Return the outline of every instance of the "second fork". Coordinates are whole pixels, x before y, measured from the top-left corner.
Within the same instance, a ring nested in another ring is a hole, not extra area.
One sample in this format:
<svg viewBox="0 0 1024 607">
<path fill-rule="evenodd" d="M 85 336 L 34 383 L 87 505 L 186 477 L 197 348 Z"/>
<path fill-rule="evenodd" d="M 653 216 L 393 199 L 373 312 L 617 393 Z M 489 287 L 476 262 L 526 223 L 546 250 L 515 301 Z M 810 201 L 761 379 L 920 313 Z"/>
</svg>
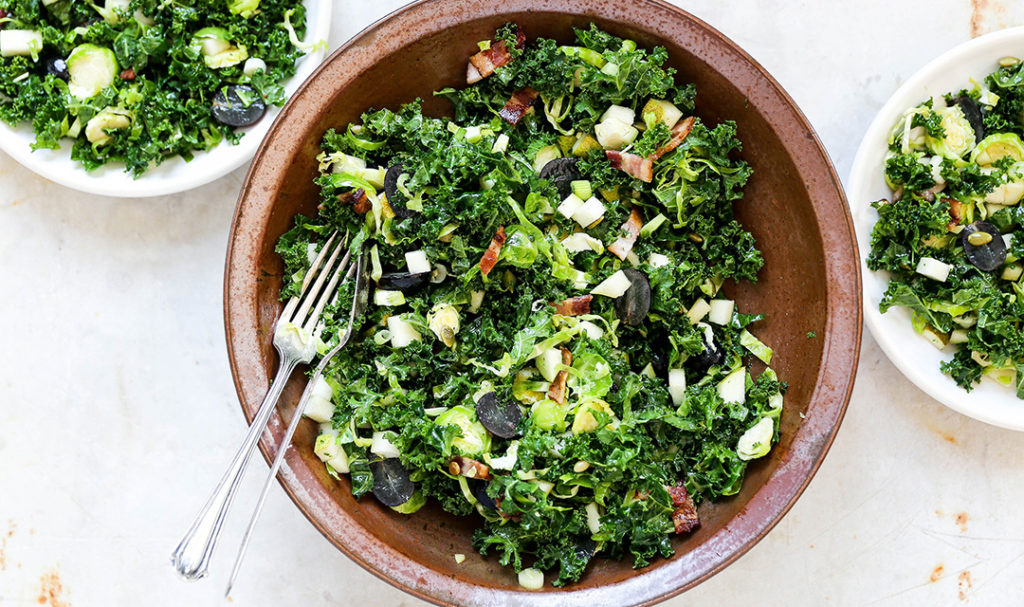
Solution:
<svg viewBox="0 0 1024 607">
<path fill-rule="evenodd" d="M 320 314 L 334 294 L 340 278 L 345 272 L 351 257 L 351 252 L 347 250 L 348 236 L 339 238 L 336 231 L 326 242 L 306 274 L 299 295 L 290 299 L 275 325 L 273 343 L 278 352 L 280 360 L 276 375 L 242 443 L 214 491 L 171 556 L 175 569 L 186 579 L 200 579 L 206 575 L 219 535 L 239 482 L 281 394 L 291 374 L 298 365 L 309 363 L 316 353 L 316 340 L 314 333 Z"/>
</svg>

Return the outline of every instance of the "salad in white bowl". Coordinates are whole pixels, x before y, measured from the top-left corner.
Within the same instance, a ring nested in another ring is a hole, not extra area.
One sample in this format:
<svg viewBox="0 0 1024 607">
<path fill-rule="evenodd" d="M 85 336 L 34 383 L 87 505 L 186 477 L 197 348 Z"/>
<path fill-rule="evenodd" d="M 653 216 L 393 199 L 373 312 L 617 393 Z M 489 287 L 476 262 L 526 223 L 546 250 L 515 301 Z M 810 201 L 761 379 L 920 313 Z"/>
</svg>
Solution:
<svg viewBox="0 0 1024 607">
<path fill-rule="evenodd" d="M 0 148 L 41 176 L 74 189 L 107 196 L 140 197 L 176 193 L 208 183 L 249 161 L 280 107 L 323 58 L 331 4 L 322 0 L 193 0 L 171 3 L 154 0 L 108 0 L 98 3 L 63 0 L 0 0 Z"/>
<path fill-rule="evenodd" d="M 984 36 L 951 50 L 907 81 L 892 97 L 870 127 L 858 153 L 848 185 L 864 264 L 866 320 L 880 346 L 908 378 L 935 398 L 965 414 L 999 426 L 1024 430 L 1024 227 L 1024 143 L 1021 138 L 1024 128 L 1024 27 Z"/>
</svg>

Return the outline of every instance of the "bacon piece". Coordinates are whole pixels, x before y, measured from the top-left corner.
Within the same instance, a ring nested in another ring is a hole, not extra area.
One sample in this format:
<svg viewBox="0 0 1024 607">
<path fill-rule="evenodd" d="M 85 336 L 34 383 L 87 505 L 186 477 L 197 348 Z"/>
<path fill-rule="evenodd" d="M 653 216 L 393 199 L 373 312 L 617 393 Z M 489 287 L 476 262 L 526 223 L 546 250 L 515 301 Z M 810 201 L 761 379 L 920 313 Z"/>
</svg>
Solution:
<svg viewBox="0 0 1024 607">
<path fill-rule="evenodd" d="M 498 113 L 499 116 L 507 122 L 514 126 L 518 123 L 525 114 L 531 109 L 539 94 L 536 90 L 528 87 L 514 93 L 510 99 Z"/>
<path fill-rule="evenodd" d="M 364 190 L 362 188 L 338 195 L 338 201 L 343 204 L 347 204 L 351 203 L 355 212 L 359 214 L 365 214 L 372 208 L 372 204 L 369 199 Z"/>
<path fill-rule="evenodd" d="M 643 217 L 638 207 L 633 206 L 627 221 L 619 228 L 624 231 L 627 235 L 618 239 L 608 247 L 608 251 L 615 255 L 621 260 L 625 260 L 632 249 L 640 233 L 640 230 L 643 224 Z"/>
<path fill-rule="evenodd" d="M 450 460 L 449 467 L 449 472 L 453 475 L 460 475 L 470 479 L 490 480 L 492 477 L 489 466 L 473 459 L 461 456 L 455 456 Z"/>
<path fill-rule="evenodd" d="M 947 228 L 950 231 L 954 230 L 960 223 L 962 219 L 962 203 L 954 198 L 947 197 L 943 197 L 941 202 L 948 204 L 948 213 L 952 220 L 948 223 Z"/>
<path fill-rule="evenodd" d="M 555 307 L 555 313 L 566 316 L 576 316 L 590 313 L 590 306 L 593 296 L 589 295 L 577 296 L 569 298 L 557 304 L 553 304 Z"/>
<path fill-rule="evenodd" d="M 677 148 L 686 138 L 690 133 L 695 122 L 695 118 L 691 116 L 684 119 L 675 125 L 672 130 L 672 137 L 668 142 L 653 153 L 650 157 L 651 161 L 656 161 L 661 157 Z"/>
<path fill-rule="evenodd" d="M 633 177 L 649 183 L 653 180 L 653 161 L 649 158 L 645 158 L 635 154 L 613 150 L 607 150 L 606 155 L 612 167 L 623 171 Z"/>
<path fill-rule="evenodd" d="M 670 141 L 646 158 L 632 153 L 610 150 L 606 151 L 606 155 L 610 162 L 612 167 L 623 171 L 633 177 L 649 183 L 653 180 L 653 164 L 664 155 L 670 152 L 680 145 L 690 133 L 695 122 L 695 117 L 687 117 L 672 128 L 672 137 Z"/>
<path fill-rule="evenodd" d="M 488 248 L 483 255 L 479 263 L 482 275 L 487 276 L 496 264 L 499 258 L 500 252 L 503 245 L 507 238 L 504 227 L 500 226 L 497 232 L 493 238 Z"/>
<path fill-rule="evenodd" d="M 482 50 L 470 57 L 467 69 L 467 83 L 472 84 L 490 76 L 497 68 L 506 65 L 512 58 L 505 41 L 493 41 L 487 50 Z M 516 48 L 522 48 L 525 44 L 526 38 L 522 28 L 517 28 L 516 43 Z"/>
<path fill-rule="evenodd" d="M 560 404 L 564 404 L 568 371 L 562 370 L 557 375 L 555 379 L 550 385 L 548 393 L 548 398 Z M 570 351 L 563 347 L 560 348 L 562 355 L 562 363 L 567 366 L 571 364 L 572 358 Z"/>
<path fill-rule="evenodd" d="M 136 74 L 134 70 L 130 68 L 122 70 L 120 74 L 120 79 L 128 81 L 136 79 Z"/>
<path fill-rule="evenodd" d="M 676 533 L 685 533 L 691 531 L 700 525 L 699 517 L 693 500 L 681 480 L 675 487 L 665 487 L 673 501 L 673 505 L 676 509 L 673 511 L 672 518 Z"/>
</svg>

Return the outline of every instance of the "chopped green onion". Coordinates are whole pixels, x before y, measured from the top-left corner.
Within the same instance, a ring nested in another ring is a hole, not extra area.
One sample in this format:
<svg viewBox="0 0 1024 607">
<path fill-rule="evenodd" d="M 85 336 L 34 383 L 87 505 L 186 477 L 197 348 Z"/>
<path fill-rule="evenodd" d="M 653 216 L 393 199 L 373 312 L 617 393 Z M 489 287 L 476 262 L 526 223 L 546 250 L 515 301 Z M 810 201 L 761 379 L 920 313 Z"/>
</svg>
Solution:
<svg viewBox="0 0 1024 607">
<path fill-rule="evenodd" d="M 360 149 L 368 151 L 375 151 L 383 147 L 384 143 L 383 141 L 377 142 L 362 138 L 358 136 L 358 133 L 362 131 L 362 127 L 357 127 L 350 124 L 347 130 L 346 139 L 351 145 Z"/>
<path fill-rule="evenodd" d="M 659 214 L 642 226 L 640 232 L 640 236 L 644 237 L 648 237 L 652 234 L 667 221 L 668 218 L 663 214 L 659 213 Z"/>
<path fill-rule="evenodd" d="M 593 195 L 592 187 L 590 181 L 582 180 L 571 182 L 571 189 L 574 194 L 581 199 L 585 200 L 589 198 Z"/>
<path fill-rule="evenodd" d="M 603 67 L 608 61 L 598 52 L 585 47 L 571 46 L 563 46 L 559 49 L 569 57 L 577 57 L 586 63 L 599 69 Z"/>
<path fill-rule="evenodd" d="M 745 329 L 740 333 L 740 343 L 759 359 L 766 364 L 770 364 L 773 354 L 773 350 Z"/>
</svg>

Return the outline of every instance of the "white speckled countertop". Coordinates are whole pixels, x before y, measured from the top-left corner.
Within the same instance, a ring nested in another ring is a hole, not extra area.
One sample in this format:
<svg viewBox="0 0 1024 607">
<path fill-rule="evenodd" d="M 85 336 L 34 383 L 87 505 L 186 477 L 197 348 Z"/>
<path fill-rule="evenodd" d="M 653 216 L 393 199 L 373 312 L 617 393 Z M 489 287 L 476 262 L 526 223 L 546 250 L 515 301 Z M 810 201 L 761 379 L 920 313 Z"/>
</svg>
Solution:
<svg viewBox="0 0 1024 607">
<path fill-rule="evenodd" d="M 230 378 L 222 329 L 222 271 L 229 224 L 244 170 L 187 194 L 148 200 L 110 200 L 79 194 L 43 180 L 0 153 L 0 409 L 0 605 L 97 606 L 229 605 L 222 595 L 245 504 L 251 503 L 266 466 L 260 461 L 248 477 L 210 579 L 195 583 L 180 582 L 167 562 L 169 554 L 246 430 Z M 818 474 L 796 506 L 764 540 L 725 571 L 666 605 L 1024 605 L 1024 469 L 1024 435 L 991 427 L 953 413 L 904 380 L 865 332 L 858 382 L 841 432 Z M 879 107 L 903 80 L 937 54 L 980 33 L 1024 23 L 1024 6 L 1007 0 L 865 1 L 696 0 L 676 2 L 728 35 L 763 64 L 793 96 L 814 125 L 843 177 L 847 174 L 862 133 Z M 415 605 L 422 603 L 376 579 L 331 547 L 275 486 L 231 602 L 252 606 Z M 403 4 L 396 0 L 337 4 L 329 43 L 333 49 L 368 24 Z"/>
</svg>

